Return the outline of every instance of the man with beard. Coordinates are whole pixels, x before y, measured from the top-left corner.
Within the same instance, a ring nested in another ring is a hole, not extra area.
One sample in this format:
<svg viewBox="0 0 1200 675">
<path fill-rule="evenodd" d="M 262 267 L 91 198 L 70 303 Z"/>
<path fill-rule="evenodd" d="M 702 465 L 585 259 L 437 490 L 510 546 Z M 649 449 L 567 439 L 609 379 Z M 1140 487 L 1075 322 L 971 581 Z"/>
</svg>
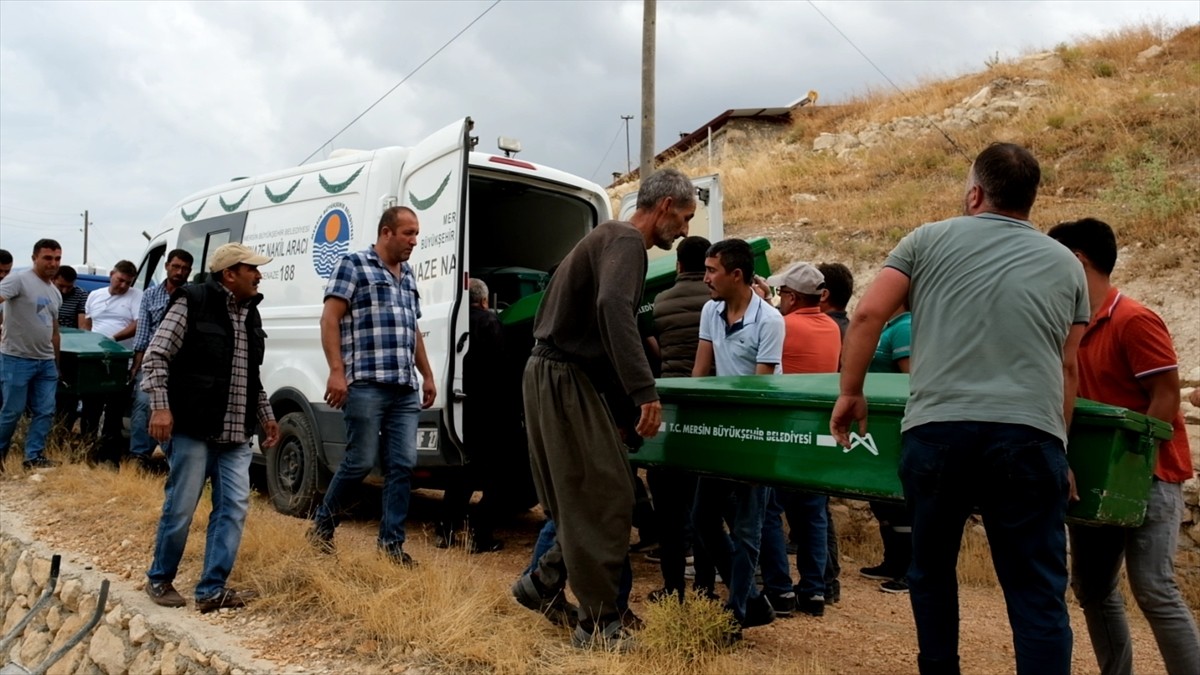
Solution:
<svg viewBox="0 0 1200 675">
<path fill-rule="evenodd" d="M 644 288 L 649 247 L 670 248 L 674 240 L 685 235 L 696 208 L 696 189 L 685 175 L 675 169 L 663 169 L 647 177 L 639 190 L 636 209 L 629 222 L 607 221 L 597 226 L 574 247 L 553 275 L 534 321 L 533 333 L 536 343 L 525 370 L 523 390 L 529 448 L 536 490 L 546 515 L 557 523 L 557 542 L 540 558 L 536 570 L 521 577 L 511 589 L 520 604 L 549 616 L 561 616 L 567 577 L 580 604 L 572 644 L 579 648 L 597 647 L 622 650 L 632 646 L 616 602 L 632 524 L 634 490 L 627 453 L 613 416 L 602 396 L 606 390 L 627 396 L 639 410 L 635 431 L 644 438 L 656 435 L 661 421 L 661 407 L 637 326 L 637 312 Z"/>
<path fill-rule="evenodd" d="M 150 436 L 148 427 L 150 414 L 149 397 L 141 388 L 142 377 L 141 366 L 146 351 L 166 312 L 171 297 L 175 291 L 185 285 L 191 272 L 194 259 L 191 253 L 183 249 L 175 249 L 168 253 L 165 267 L 167 275 L 164 282 L 151 288 L 144 293 L 140 304 L 136 331 L 133 344 L 134 357 L 131 372 L 134 394 L 131 422 L 130 454 L 144 465 L 149 462 L 156 445 L 154 439 Z M 169 452 L 169 439 L 164 447 L 164 452 Z"/>
</svg>

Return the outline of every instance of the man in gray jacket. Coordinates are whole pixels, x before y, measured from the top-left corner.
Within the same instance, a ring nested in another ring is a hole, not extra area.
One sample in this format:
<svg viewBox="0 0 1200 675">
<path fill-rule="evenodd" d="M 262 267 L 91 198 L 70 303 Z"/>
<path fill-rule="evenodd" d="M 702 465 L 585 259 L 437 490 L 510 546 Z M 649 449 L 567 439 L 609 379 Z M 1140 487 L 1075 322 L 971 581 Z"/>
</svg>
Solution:
<svg viewBox="0 0 1200 675">
<path fill-rule="evenodd" d="M 671 168 L 647 176 L 639 192 L 636 211 L 629 222 L 609 221 L 599 224 L 567 255 L 552 278 L 534 321 L 535 346 L 524 373 L 523 389 L 527 431 L 534 481 L 543 510 L 557 524 L 557 542 L 539 559 L 537 568 L 519 579 L 511 590 L 521 605 L 548 614 L 560 608 L 567 577 L 579 602 L 579 623 L 571 640 L 576 647 L 599 646 L 624 650 L 629 645 L 617 605 L 619 581 L 627 553 L 634 498 L 627 453 L 602 395 L 606 389 L 626 395 L 641 410 L 635 429 L 643 438 L 655 436 L 661 422 L 661 407 L 637 326 L 637 311 L 643 292 L 647 267 L 646 250 L 654 246 L 669 250 L 674 240 L 684 235 L 696 208 L 695 188 L 684 174 Z"/>
</svg>

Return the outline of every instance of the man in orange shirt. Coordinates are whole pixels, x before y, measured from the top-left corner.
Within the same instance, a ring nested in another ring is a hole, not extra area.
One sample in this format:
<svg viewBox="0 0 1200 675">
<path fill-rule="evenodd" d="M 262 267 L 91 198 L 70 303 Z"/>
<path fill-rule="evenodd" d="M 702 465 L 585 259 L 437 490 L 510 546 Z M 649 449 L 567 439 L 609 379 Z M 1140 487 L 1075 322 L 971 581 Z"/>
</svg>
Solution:
<svg viewBox="0 0 1200 675">
<path fill-rule="evenodd" d="M 828 525 L 827 496 L 772 488 L 768 497 L 763 529 L 761 562 L 765 594 L 779 616 L 788 616 L 793 610 L 814 616 L 823 615 L 827 597 L 831 597 L 835 590 L 827 587 L 825 573 L 830 552 L 827 540 Z M 837 372 L 840 359 L 841 335 L 837 322 L 821 311 L 820 304 L 825 283 L 824 275 L 813 265 L 799 261 L 766 281 L 778 290 L 785 328 L 782 357 L 782 373 L 788 374 Z M 785 512 L 797 543 L 796 564 L 801 581 L 793 588 L 782 529 L 782 517 Z"/>
<path fill-rule="evenodd" d="M 1137 528 L 1069 526 L 1072 556 L 1071 585 L 1082 608 L 1101 673 L 1107 675 L 1132 673 L 1132 647 L 1118 577 L 1123 558 L 1135 600 L 1151 626 L 1168 674 L 1200 673 L 1200 634 L 1177 585 L 1173 567 L 1183 506 L 1182 483 L 1193 477 L 1193 469 L 1180 404 L 1180 391 L 1177 360 L 1170 335 L 1161 318 L 1112 286 L 1110 276 L 1118 256 L 1113 230 L 1103 221 L 1087 218 L 1054 226 L 1047 234 L 1073 251 L 1084 267 L 1092 316 L 1079 348 L 1079 396 L 1127 408 L 1173 424 L 1174 436 L 1160 446 L 1144 523 Z"/>
</svg>

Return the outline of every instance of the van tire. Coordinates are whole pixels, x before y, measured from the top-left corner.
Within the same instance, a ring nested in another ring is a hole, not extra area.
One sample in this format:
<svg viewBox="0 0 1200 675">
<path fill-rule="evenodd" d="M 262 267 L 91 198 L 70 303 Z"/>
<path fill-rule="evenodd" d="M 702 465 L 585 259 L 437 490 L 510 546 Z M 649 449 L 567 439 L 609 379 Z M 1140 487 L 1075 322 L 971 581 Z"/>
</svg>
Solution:
<svg viewBox="0 0 1200 675">
<path fill-rule="evenodd" d="M 279 421 L 279 442 L 266 451 L 266 468 L 268 492 L 277 511 L 286 515 L 307 519 L 313 510 L 318 494 L 317 486 L 319 469 L 317 451 L 319 441 L 311 421 L 305 413 L 295 412 L 284 416 Z"/>
</svg>

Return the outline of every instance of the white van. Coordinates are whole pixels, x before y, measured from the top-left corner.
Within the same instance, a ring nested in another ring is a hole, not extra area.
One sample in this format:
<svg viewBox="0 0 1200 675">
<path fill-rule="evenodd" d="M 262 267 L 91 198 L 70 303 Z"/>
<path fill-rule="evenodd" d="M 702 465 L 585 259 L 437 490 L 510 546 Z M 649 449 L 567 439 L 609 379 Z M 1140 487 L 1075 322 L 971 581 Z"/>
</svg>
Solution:
<svg viewBox="0 0 1200 675">
<path fill-rule="evenodd" d="M 174 247 L 192 252 L 199 273 L 213 248 L 237 240 L 275 259 L 262 269 L 260 312 L 268 338 L 261 378 L 281 428 L 280 443 L 255 457 L 266 463 L 267 486 L 278 511 L 303 517 L 310 511 L 345 453 L 343 413 L 323 403 L 328 371 L 320 343 L 318 323 L 327 279 L 338 256 L 373 245 L 381 212 L 398 204 L 415 209 L 421 225 L 418 245 L 409 262 L 416 275 L 422 310 L 420 325 L 437 386 L 437 402 L 422 414 L 418 436 L 418 480 L 465 463 L 463 417 L 463 358 L 469 348 L 467 276 L 481 277 L 493 291 L 492 307 L 500 310 L 543 288 L 551 270 L 593 226 L 612 217 L 609 197 L 600 186 L 576 176 L 511 157 L 473 152 L 472 120 L 467 117 L 443 128 L 413 147 L 389 147 L 371 151 L 335 151 L 330 159 L 251 178 L 241 178 L 194 194 L 176 204 L 163 220 L 164 231 L 150 242 L 136 284 L 140 289 L 163 280 L 163 256 Z M 495 384 L 511 388 L 520 403 L 519 372 L 528 353 L 529 321 L 506 325 L 506 335 L 514 344 L 513 380 Z M 529 471 L 522 438 L 513 470 L 520 475 Z M 471 442 L 496 442 L 492 437 Z"/>
</svg>

